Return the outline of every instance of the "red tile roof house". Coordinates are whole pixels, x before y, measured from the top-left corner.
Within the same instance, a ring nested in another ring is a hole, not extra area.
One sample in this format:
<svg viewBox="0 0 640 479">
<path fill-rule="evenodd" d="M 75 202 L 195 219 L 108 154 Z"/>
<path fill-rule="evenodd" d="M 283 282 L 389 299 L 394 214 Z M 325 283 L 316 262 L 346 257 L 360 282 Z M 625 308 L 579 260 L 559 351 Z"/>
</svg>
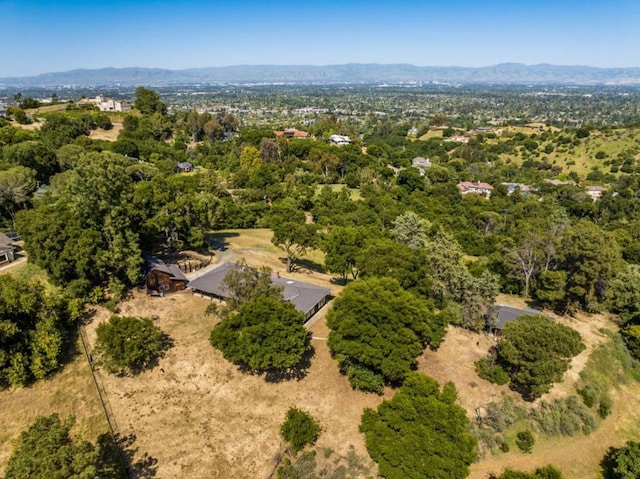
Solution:
<svg viewBox="0 0 640 479">
<path fill-rule="evenodd" d="M 493 189 L 493 188 L 490 184 L 482 182 L 476 182 L 464 181 L 459 183 L 458 183 L 457 187 L 462 195 L 471 194 L 479 194 L 484 195 L 489 198 Z"/>
<path fill-rule="evenodd" d="M 294 128 L 290 128 L 282 131 L 275 131 L 274 133 L 277 137 L 294 138 L 311 138 L 312 135 L 308 132 L 302 131 Z"/>
</svg>

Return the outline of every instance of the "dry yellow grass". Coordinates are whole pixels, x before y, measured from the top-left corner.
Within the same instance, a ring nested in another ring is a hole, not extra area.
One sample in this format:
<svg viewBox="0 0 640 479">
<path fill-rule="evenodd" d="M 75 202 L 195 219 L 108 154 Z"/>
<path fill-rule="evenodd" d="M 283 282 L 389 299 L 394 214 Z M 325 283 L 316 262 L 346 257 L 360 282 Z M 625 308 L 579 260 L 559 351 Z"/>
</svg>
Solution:
<svg viewBox="0 0 640 479">
<path fill-rule="evenodd" d="M 75 414 L 76 422 L 72 432 L 80 435 L 87 440 L 94 441 L 99 435 L 108 431 L 108 426 L 93 383 L 89 367 L 84 355 L 78 353 L 70 364 L 66 365 L 63 370 L 49 379 L 38 382 L 31 387 L 0 391 L 0 446 L 0 477 L 4 474 L 6 463 L 12 451 L 12 441 L 18 437 L 21 431 L 26 430 L 37 416 L 57 413 L 64 418 Z M 75 345 L 78 349 L 82 347 L 79 342 Z"/>
<path fill-rule="evenodd" d="M 90 132 L 89 136 L 91 139 L 98 140 L 116 141 L 120 132 L 122 129 L 122 123 L 113 123 L 112 129 L 106 130 L 99 128 Z"/>
</svg>

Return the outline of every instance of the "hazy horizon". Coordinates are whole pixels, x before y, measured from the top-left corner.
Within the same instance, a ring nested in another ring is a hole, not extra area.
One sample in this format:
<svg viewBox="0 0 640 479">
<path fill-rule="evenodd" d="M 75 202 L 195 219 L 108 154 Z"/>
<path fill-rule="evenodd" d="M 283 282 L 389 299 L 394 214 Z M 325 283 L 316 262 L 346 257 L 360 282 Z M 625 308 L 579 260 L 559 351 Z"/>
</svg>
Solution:
<svg viewBox="0 0 640 479">
<path fill-rule="evenodd" d="M 0 0 L 0 42 L 5 46 L 0 64 L 0 77 L 20 77 L 82 69 L 143 67 L 173 70 L 248 65 L 299 66 L 324 66 L 354 63 L 399 64 L 442 67 L 487 67 L 503 63 L 540 64 L 610 68 L 640 67 L 640 52 L 632 46 L 640 44 L 640 1 L 526 1 L 516 4 L 504 0 L 480 2 L 461 0 L 453 6 L 434 1 L 414 2 L 403 0 L 390 2 L 356 0 L 347 4 L 333 0 L 295 4 L 274 1 L 242 0 L 236 3 L 158 0 L 114 0 L 110 2 L 63 0 L 57 2 Z"/>
</svg>

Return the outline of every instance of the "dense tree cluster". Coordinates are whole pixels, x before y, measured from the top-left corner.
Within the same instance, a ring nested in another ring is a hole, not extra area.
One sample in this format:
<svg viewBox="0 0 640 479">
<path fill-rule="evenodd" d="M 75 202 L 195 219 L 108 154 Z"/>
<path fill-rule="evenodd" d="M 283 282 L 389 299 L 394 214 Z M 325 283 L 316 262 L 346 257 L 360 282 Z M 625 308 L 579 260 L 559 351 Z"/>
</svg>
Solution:
<svg viewBox="0 0 640 479">
<path fill-rule="evenodd" d="M 630 479 L 639 477 L 640 473 L 640 442 L 628 441 L 624 446 L 617 448 L 610 448 L 602 462 L 604 471 L 604 477 L 607 479 Z"/>
<path fill-rule="evenodd" d="M 381 393 L 384 383 L 400 384 L 415 366 L 416 358 L 428 344 L 435 349 L 444 337 L 445 327 L 429 303 L 404 290 L 396 280 L 389 278 L 373 278 L 354 282 L 348 285 L 336 299 L 327 316 L 327 324 L 331 330 L 328 341 L 329 348 L 338 361 L 342 370 L 348 377 L 354 388 Z"/>
<path fill-rule="evenodd" d="M 42 379 L 58 369 L 69 345 L 68 340 L 73 336 L 72 331 L 82 312 L 82 304 L 77 300 L 70 300 L 58 293 L 46 291 L 43 285 L 33 281 L 25 282 L 6 275 L 0 277 L 0 386 L 16 386 L 26 384 L 35 379 Z"/>
<path fill-rule="evenodd" d="M 91 478 L 97 477 L 108 479 L 122 479 L 126 476 L 118 457 L 113 440 L 107 435 L 100 436 L 96 444 L 71 436 L 70 431 L 76 420 L 72 417 L 62 421 L 56 413 L 50 416 L 38 416 L 28 430 L 21 433 L 5 470 L 5 479 L 21 479 L 25 478 L 42 479 Z"/>
<path fill-rule="evenodd" d="M 457 393 L 452 383 L 448 383 L 440 390 L 438 383 L 433 379 L 418 373 L 411 373 L 392 399 L 383 401 L 376 410 L 365 409 L 360 428 L 365 435 L 367 449 L 372 458 L 379 464 L 379 474 L 388 479 L 465 478 L 469 472 L 469 466 L 477 458 L 476 439 L 469 430 L 469 421 L 464 410 L 455 403 Z"/>
</svg>

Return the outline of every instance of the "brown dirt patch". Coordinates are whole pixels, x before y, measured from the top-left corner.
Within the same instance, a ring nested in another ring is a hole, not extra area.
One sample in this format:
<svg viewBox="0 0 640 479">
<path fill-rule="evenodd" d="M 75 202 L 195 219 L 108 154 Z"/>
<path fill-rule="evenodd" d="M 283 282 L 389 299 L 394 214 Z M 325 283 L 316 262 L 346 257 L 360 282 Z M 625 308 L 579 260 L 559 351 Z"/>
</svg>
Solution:
<svg viewBox="0 0 640 479">
<path fill-rule="evenodd" d="M 105 130 L 100 128 L 91 131 L 89 135 L 90 139 L 99 140 L 116 141 L 120 132 L 123 128 L 122 123 L 113 123 L 113 127 L 109 130 Z"/>
</svg>

